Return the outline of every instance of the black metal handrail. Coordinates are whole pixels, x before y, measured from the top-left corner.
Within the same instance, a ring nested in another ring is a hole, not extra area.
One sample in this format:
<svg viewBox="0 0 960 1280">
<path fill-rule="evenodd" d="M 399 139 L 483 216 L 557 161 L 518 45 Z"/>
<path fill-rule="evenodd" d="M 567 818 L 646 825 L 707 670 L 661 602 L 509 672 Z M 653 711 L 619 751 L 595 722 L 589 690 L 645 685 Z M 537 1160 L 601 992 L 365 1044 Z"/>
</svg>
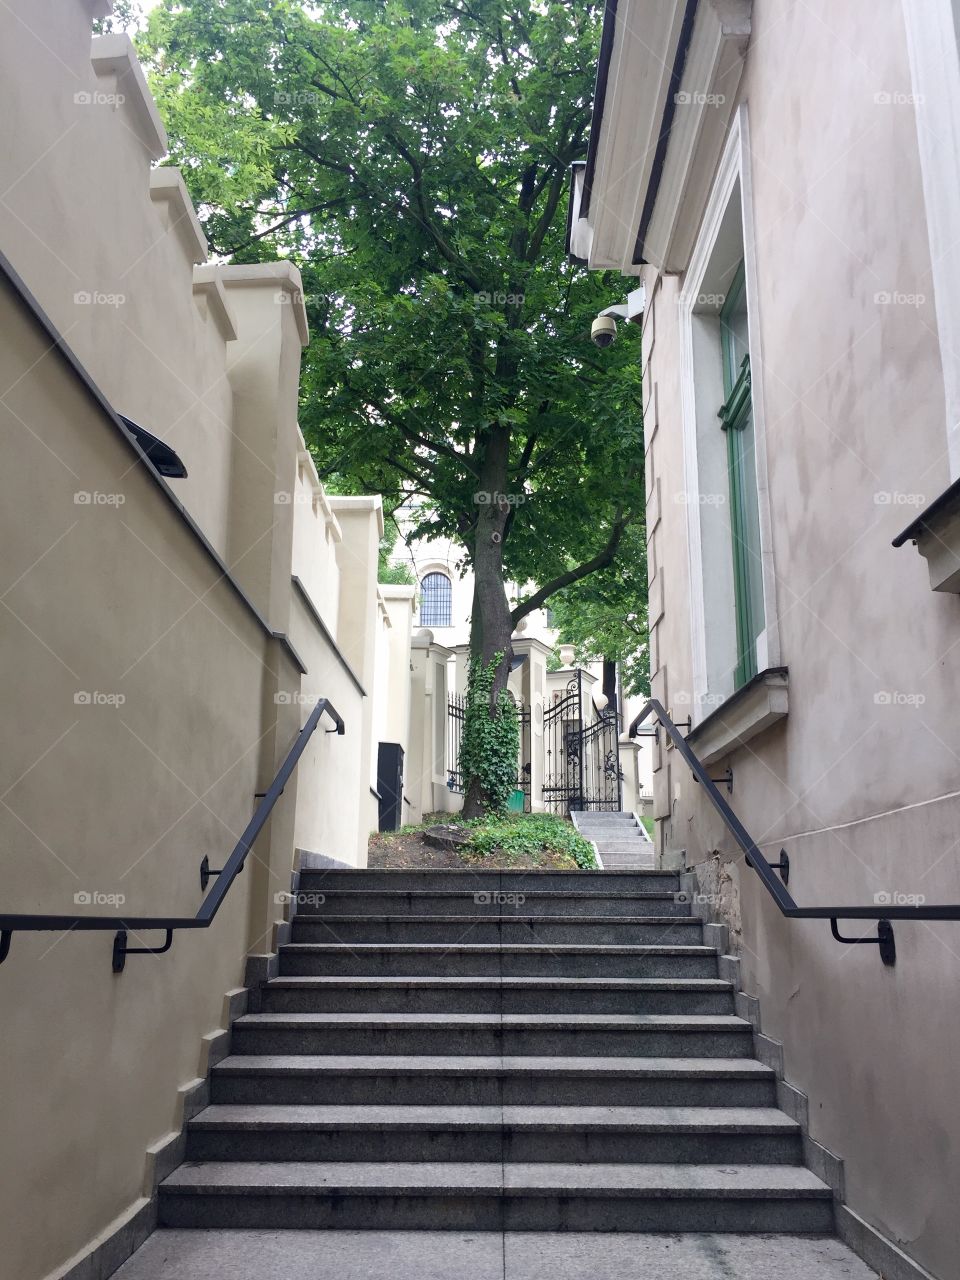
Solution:
<svg viewBox="0 0 960 1280">
<path fill-rule="evenodd" d="M 918 905 L 876 904 L 872 906 L 826 906 L 804 907 L 798 905 L 786 887 L 790 865 L 786 851 L 781 848 L 780 863 L 771 865 L 707 773 L 704 766 L 659 701 L 651 698 L 629 726 L 629 737 L 634 738 L 640 725 L 653 714 L 665 730 L 743 853 L 747 863 L 757 874 L 783 916 L 793 919 L 830 919 L 832 936 L 841 943 L 878 945 L 883 963 L 894 964 L 896 955 L 895 944 L 891 920 L 935 921 L 960 920 L 960 905 Z M 850 938 L 840 935 L 838 923 L 842 919 L 862 919 L 878 921 L 877 937 Z"/>
<path fill-rule="evenodd" d="M 206 895 L 194 917 L 126 916 L 0 914 L 0 964 L 9 954 L 13 932 L 19 931 L 68 931 L 115 930 L 113 965 L 115 973 L 123 970 L 126 956 L 130 954 L 162 954 L 171 948 L 174 930 L 208 928 L 259 835 L 323 715 L 328 714 L 336 727 L 325 732 L 344 735 L 345 723 L 328 699 L 321 698 L 316 704 L 226 862 L 219 871 L 210 870 L 205 857 L 201 866 L 201 886 L 205 887 L 207 879 L 216 876 L 216 883 Z M 139 932 L 146 930 L 164 930 L 166 937 L 162 946 L 155 948 L 135 948 L 127 946 L 127 931 Z"/>
</svg>

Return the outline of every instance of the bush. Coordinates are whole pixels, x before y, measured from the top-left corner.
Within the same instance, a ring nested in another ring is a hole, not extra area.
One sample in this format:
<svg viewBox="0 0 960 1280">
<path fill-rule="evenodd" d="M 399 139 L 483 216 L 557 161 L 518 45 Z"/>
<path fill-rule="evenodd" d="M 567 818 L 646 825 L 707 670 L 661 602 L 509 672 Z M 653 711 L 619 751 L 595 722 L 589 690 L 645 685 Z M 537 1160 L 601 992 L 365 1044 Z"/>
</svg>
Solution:
<svg viewBox="0 0 960 1280">
<path fill-rule="evenodd" d="M 460 749 L 459 764 L 463 774 L 465 791 L 469 791 L 471 782 L 476 779 L 491 810 L 500 813 L 505 811 L 511 795 L 517 785 L 517 764 L 519 748 L 519 725 L 515 707 L 507 692 L 500 690 L 495 712 L 491 715 L 491 697 L 494 678 L 504 654 L 498 652 L 486 668 L 478 658 L 470 663 L 463 735 Z"/>
<path fill-rule="evenodd" d="M 592 844 L 576 832 L 571 823 L 560 817 L 544 814 L 517 814 L 513 815 L 486 816 L 467 821 L 464 825 L 471 833 L 469 848 L 483 857 L 500 849 L 507 855 L 540 854 L 544 852 L 570 855 L 581 870 L 597 870 Z"/>
</svg>

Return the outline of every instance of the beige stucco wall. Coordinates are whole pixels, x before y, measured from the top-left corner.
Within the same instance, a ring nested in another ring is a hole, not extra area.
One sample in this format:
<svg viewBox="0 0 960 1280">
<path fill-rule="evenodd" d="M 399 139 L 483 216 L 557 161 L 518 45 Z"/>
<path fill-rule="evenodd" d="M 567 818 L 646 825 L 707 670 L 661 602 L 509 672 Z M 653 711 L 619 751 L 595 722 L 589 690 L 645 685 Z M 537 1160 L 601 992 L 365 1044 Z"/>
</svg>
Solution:
<svg viewBox="0 0 960 1280">
<path fill-rule="evenodd" d="M 171 443 L 190 471 L 165 494 L 4 278 L 0 294 L 3 466 L 0 662 L 6 674 L 0 816 L 5 912 L 194 915 L 201 902 L 199 859 L 221 867 L 319 696 L 329 698 L 347 721 L 345 736 L 318 731 L 210 930 L 177 933 L 169 955 L 130 958 L 122 976 L 111 973 L 112 933 L 17 934 L 0 974 L 0 1017 L 5 1028 L 0 1087 L 5 1103 L 0 1175 L 5 1191 L 0 1237 L 4 1274 L 31 1280 L 53 1274 L 132 1208 L 142 1191 L 146 1151 L 175 1124 L 177 1091 L 199 1072 L 202 1038 L 219 1026 L 224 993 L 243 981 L 245 956 L 270 950 L 298 847 L 362 863 L 369 823 L 369 700 L 337 641 L 365 656 L 374 636 L 378 500 L 371 500 L 356 555 L 338 561 L 340 529 L 305 450 L 296 419 L 300 351 L 307 336 L 297 273 L 288 263 L 236 268 L 204 265 L 190 208 L 157 201 L 150 165 L 163 151 L 136 73 L 96 77 L 91 66 L 90 3 L 17 0 L 0 10 L 5 109 L 0 118 L 0 247 L 110 405 Z M 213 544 L 206 550 L 187 515 Z M 162 934 L 130 941 L 157 946 Z"/>
<path fill-rule="evenodd" d="M 372 695 L 376 682 L 377 631 L 382 625 L 378 595 L 377 577 L 379 542 L 384 530 L 382 504 L 379 497 L 336 497 L 330 499 L 330 507 L 339 523 L 342 536 L 336 548 L 337 562 L 340 568 L 339 619 L 339 644 L 368 694 Z M 376 748 L 373 737 L 375 699 L 368 695 L 363 701 L 361 715 L 361 777 L 363 781 L 360 798 L 362 822 L 369 833 L 378 827 L 378 803 L 372 784 L 375 780 Z M 366 865 L 366 852 L 364 848 L 360 865 Z"/>
<path fill-rule="evenodd" d="M 910 82 L 900 4 L 857 1 L 831 8 L 828 21 L 807 7 L 758 2 L 740 95 L 749 116 L 760 350 L 750 354 L 765 406 L 773 554 L 783 662 L 789 669 L 790 710 L 786 720 L 730 757 L 735 777 L 734 807 L 768 854 L 791 853 L 790 890 L 801 904 L 872 903 L 878 893 L 922 894 L 928 903 L 960 901 L 957 786 L 960 601 L 928 590 L 926 567 L 913 548 L 892 549 L 891 538 L 949 483 L 940 360 Z M 953 993 L 960 983 L 960 926 L 896 924 L 897 965 L 884 969 L 874 948 L 839 946 L 824 922 L 785 922 L 739 859 L 684 768 L 663 751 L 654 778 L 660 844 L 697 866 L 741 953 L 746 989 L 760 997 L 764 1032 L 784 1041 L 787 1078 L 809 1095 L 811 1135 L 845 1160 L 847 1202 L 937 1275 L 955 1275 L 960 1236 L 955 1209 L 960 1186 L 960 1129 L 954 1100 L 960 1033 Z M 677 280 L 648 273 L 644 351 L 653 690 L 681 720 L 689 713 L 692 675 L 690 586 L 683 459 Z M 909 301 L 882 301 L 883 295 L 912 295 Z"/>
<path fill-rule="evenodd" d="M 267 663 L 277 666 L 280 654 L 132 456 L 5 290 L 0 298 L 4 341 L 0 355 L 5 451 L 3 519 L 5 620 L 0 636 L 7 679 L 3 781 L 4 910 L 14 912 L 193 915 L 200 903 L 199 859 L 207 851 L 216 866 L 250 817 L 262 765 L 260 697 Z M 110 972 L 111 934 L 17 934 L 0 976 L 0 1005 L 5 1028 L 0 1089 L 5 1100 L 2 1178 L 5 1188 L 0 1245 L 10 1276 L 44 1276 L 131 1204 L 140 1191 L 146 1147 L 171 1128 L 177 1085 L 196 1076 L 201 1036 L 217 1025 L 223 992 L 240 981 L 245 950 L 270 944 L 248 933 L 250 875 L 241 878 L 210 931 L 178 935 L 169 956 L 131 958 L 123 976 Z M 121 495 L 124 505 L 74 504 L 75 492 Z M 85 905 L 75 894 L 124 896 Z"/>
<path fill-rule="evenodd" d="M 149 173 L 155 156 L 143 141 L 133 86 L 95 75 L 92 65 L 90 7 L 75 0 L 19 0 L 0 11 L 0 44 L 4 51 L 4 110 L 0 117 L 0 149 L 4 197 L 0 205 L 0 246 L 83 362 L 91 369 L 114 407 L 191 456 L 190 477 L 180 485 L 185 501 L 196 511 L 205 533 L 221 553 L 226 549 L 232 391 L 226 376 L 225 340 L 202 297 L 193 298 L 193 269 L 200 256 L 185 241 L 186 216 L 172 227 L 167 205 L 151 199 Z"/>
</svg>

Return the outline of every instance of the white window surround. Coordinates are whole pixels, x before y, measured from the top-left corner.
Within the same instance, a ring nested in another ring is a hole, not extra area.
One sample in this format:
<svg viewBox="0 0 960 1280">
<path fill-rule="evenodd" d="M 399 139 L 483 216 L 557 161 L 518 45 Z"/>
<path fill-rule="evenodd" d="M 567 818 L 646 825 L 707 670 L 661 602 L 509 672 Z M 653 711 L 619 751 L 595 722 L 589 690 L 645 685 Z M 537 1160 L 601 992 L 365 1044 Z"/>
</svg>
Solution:
<svg viewBox="0 0 960 1280">
<path fill-rule="evenodd" d="M 913 95 L 936 314 L 944 384 L 948 462 L 951 481 L 960 478 L 960 241 L 956 238 L 960 217 L 960 54 L 954 0 L 902 0 Z"/>
<path fill-rule="evenodd" d="M 702 292 L 705 275 L 730 202 L 739 191 L 752 378 L 752 393 L 760 532 L 761 573 L 765 626 L 757 641 L 757 664 L 759 671 L 782 666 L 776 597 L 767 467 L 762 356 L 757 293 L 756 234 L 754 222 L 747 108 L 741 104 L 736 111 L 679 299 L 680 325 L 680 363 L 690 590 L 691 636 L 693 662 L 692 719 L 694 726 L 717 708 L 709 693 L 703 547 L 701 538 L 700 483 L 697 438 L 698 432 L 694 358 L 694 308 Z"/>
</svg>

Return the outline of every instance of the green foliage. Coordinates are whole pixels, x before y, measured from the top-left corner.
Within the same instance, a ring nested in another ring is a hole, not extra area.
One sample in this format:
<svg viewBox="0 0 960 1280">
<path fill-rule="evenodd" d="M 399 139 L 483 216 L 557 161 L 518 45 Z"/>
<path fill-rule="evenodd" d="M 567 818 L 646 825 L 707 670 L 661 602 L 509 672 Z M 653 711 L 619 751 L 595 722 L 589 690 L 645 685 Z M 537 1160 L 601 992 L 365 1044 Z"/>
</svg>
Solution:
<svg viewBox="0 0 960 1280">
<path fill-rule="evenodd" d="M 384 519 L 384 536 L 380 539 L 378 561 L 378 582 L 384 584 L 417 586 L 417 580 L 409 562 L 395 559 L 396 547 L 399 536 L 399 530 L 392 509 L 388 513 L 385 508 Z"/>
<path fill-rule="evenodd" d="M 496 671 L 504 656 L 501 651 L 486 665 L 479 659 L 472 659 L 469 670 L 464 725 L 459 758 L 466 791 L 474 779 L 478 781 L 489 808 L 494 812 L 503 813 L 517 784 L 517 765 L 519 746 L 519 724 L 515 706 L 507 693 L 501 690 L 494 702 L 492 692 Z"/>
<path fill-rule="evenodd" d="M 483 857 L 501 850 L 507 857 L 548 853 L 570 856 L 581 870 L 597 870 L 592 844 L 576 832 L 571 823 L 557 816 L 544 814 L 517 814 L 509 815 L 486 816 L 468 821 L 465 826 L 471 833 L 470 848 Z"/>
<path fill-rule="evenodd" d="M 563 0 L 350 0 L 163 0 L 137 43 L 171 139 L 171 162 L 180 164 L 214 251 L 241 263 L 286 256 L 301 269 L 312 338 L 303 360 L 301 422 L 322 474 L 348 475 L 357 492 L 422 493 L 432 536 L 455 538 L 472 558 L 480 472 L 495 435 L 507 431 L 505 498 L 511 507 L 502 545 L 506 578 L 544 584 L 597 555 L 621 515 L 642 511 L 643 494 L 637 333 L 626 324 L 612 347 L 598 352 L 588 338 L 592 317 L 626 292 L 622 277 L 583 270 L 567 262 L 564 241 L 569 165 L 585 154 L 603 6 L 598 0 L 572 5 Z"/>
<path fill-rule="evenodd" d="M 638 524 L 627 529 L 622 543 L 620 561 L 616 566 L 598 572 L 555 595 L 552 600 L 553 621 L 562 642 L 575 645 L 575 660 L 582 665 L 605 659 L 619 664 L 624 693 L 628 695 L 649 695 L 649 657 L 646 600 L 647 567 L 644 525 Z"/>
<path fill-rule="evenodd" d="M 395 514 L 398 503 L 388 499 L 383 503 L 384 533 L 380 540 L 378 552 L 378 582 L 382 584 L 401 585 L 418 585 L 415 575 L 409 564 L 403 561 L 395 562 L 394 558 L 400 533 Z M 328 493 L 345 496 L 358 495 L 359 490 L 349 477 L 334 475 L 327 477 L 324 487 Z"/>
<path fill-rule="evenodd" d="M 93 24 L 93 33 L 97 35 L 121 33 L 127 32 L 132 35 L 143 26 L 145 19 L 141 4 L 134 0 L 115 0 L 111 13 L 104 17 L 96 19 Z"/>
</svg>

